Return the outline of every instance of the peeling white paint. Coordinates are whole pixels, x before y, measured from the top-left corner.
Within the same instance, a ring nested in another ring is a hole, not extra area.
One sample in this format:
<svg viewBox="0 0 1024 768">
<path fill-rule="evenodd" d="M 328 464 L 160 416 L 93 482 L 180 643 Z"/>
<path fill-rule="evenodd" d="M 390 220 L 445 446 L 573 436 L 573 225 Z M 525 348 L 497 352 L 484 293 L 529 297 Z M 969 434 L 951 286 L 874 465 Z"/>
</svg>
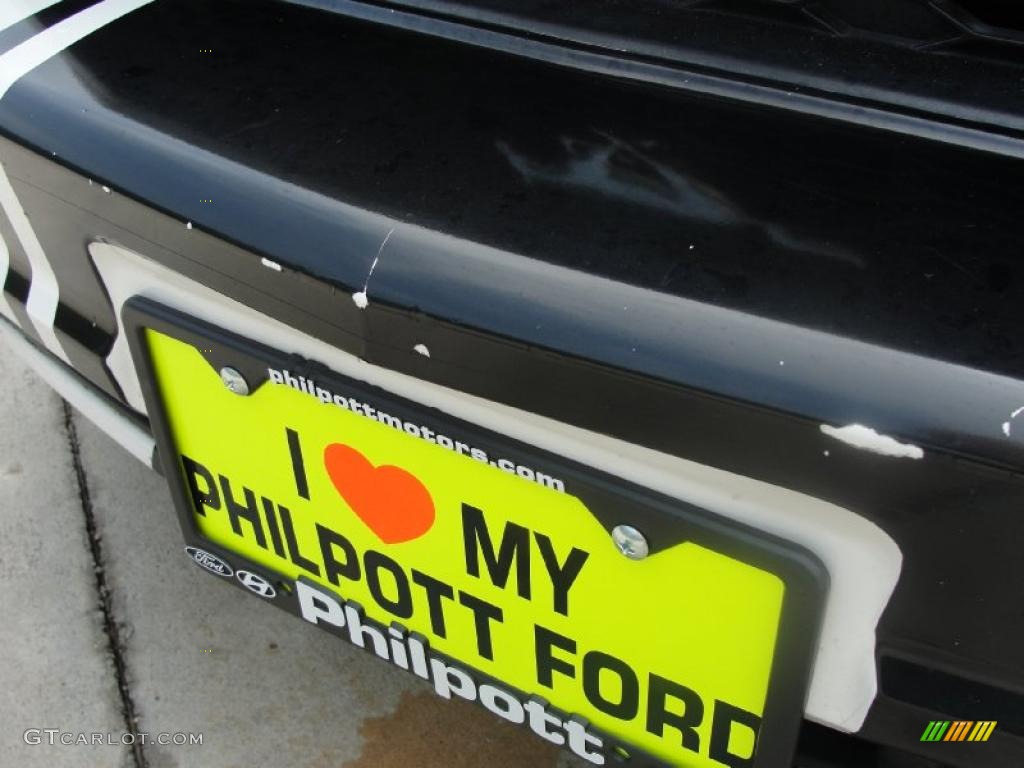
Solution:
<svg viewBox="0 0 1024 768">
<path fill-rule="evenodd" d="M 859 424 L 853 424 L 842 427 L 834 427 L 830 425 L 824 424 L 819 427 L 823 433 L 853 447 L 885 456 L 904 458 L 921 459 L 924 455 L 923 449 L 914 445 L 900 442 L 891 437 L 880 434 L 873 429 Z"/>
<path fill-rule="evenodd" d="M 360 309 L 365 309 L 368 304 L 368 299 L 366 291 L 360 291 L 352 294 L 353 303 Z"/>
<path fill-rule="evenodd" d="M 261 260 L 262 265 L 270 269 L 280 272 L 282 271 L 282 266 L 278 263 L 264 257 Z"/>
<path fill-rule="evenodd" d="M 414 345 L 414 351 L 425 357 L 430 358 L 430 352 L 428 348 L 423 344 L 422 343 Z"/>
</svg>

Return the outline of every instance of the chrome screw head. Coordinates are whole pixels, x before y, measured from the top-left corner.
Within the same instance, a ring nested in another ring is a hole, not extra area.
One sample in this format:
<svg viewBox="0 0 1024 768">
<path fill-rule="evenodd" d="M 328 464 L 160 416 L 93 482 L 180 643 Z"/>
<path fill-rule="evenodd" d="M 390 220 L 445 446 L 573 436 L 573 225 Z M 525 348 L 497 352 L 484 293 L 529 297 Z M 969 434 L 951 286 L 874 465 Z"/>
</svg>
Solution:
<svg viewBox="0 0 1024 768">
<path fill-rule="evenodd" d="M 649 545 L 642 533 L 630 525 L 619 524 L 612 531 L 612 538 L 620 553 L 631 559 L 638 560 L 646 558 L 649 553 Z"/>
<path fill-rule="evenodd" d="M 230 366 L 226 366 L 220 369 L 220 376 L 222 381 L 229 390 L 238 395 L 245 396 L 250 393 L 248 384 L 240 372 Z"/>
</svg>

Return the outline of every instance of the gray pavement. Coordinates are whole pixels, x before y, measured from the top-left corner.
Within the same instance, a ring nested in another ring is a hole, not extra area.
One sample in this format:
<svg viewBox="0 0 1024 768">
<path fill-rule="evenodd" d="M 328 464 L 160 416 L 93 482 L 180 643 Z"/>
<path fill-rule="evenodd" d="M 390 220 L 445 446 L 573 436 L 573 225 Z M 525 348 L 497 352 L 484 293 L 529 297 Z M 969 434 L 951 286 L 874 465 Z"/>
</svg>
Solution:
<svg viewBox="0 0 1024 768">
<path fill-rule="evenodd" d="M 0 632 L 6 656 L 0 670 L 0 766 L 87 766 L 125 768 L 268 766 L 351 768 L 517 766 L 555 768 L 578 764 L 534 737 L 468 703 L 442 701 L 420 681 L 200 571 L 184 557 L 178 527 L 163 479 L 141 464 L 63 402 L 15 358 L 0 339 L 0 607 L 4 618 Z M 202 734 L 202 745 L 49 745 L 43 732 L 39 744 L 26 744 L 25 730 L 52 728 L 68 734 L 110 733 L 116 742 L 126 732 Z"/>
<path fill-rule="evenodd" d="M 75 727 L 91 731 L 124 730 L 114 666 L 109 652 L 92 559 L 68 437 L 63 402 L 10 355 L 0 338 L 0 587 L 0 646 L 4 651 L 0 674 L 0 765 L 81 766 L 85 748 L 31 746 L 22 737 L 27 729 Z M 119 746 L 88 753 L 96 768 L 125 765 L 129 750 Z"/>
</svg>

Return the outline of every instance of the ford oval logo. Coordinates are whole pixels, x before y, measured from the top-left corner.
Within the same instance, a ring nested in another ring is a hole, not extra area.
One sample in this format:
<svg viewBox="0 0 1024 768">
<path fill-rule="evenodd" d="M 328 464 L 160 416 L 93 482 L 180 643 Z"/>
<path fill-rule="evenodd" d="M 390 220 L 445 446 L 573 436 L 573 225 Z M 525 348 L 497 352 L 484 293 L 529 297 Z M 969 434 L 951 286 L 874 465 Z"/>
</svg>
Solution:
<svg viewBox="0 0 1024 768">
<path fill-rule="evenodd" d="M 214 555 L 200 548 L 186 545 L 185 550 L 194 563 L 207 570 L 220 576 L 229 577 L 233 575 L 233 569 L 226 562 Z"/>
</svg>

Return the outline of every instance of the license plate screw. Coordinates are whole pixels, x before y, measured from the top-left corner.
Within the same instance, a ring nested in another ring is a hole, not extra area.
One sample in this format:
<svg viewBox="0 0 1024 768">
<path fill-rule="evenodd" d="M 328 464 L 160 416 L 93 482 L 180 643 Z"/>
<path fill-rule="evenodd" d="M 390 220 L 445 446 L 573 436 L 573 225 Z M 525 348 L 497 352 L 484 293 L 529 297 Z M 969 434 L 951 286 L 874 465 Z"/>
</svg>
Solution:
<svg viewBox="0 0 1024 768">
<path fill-rule="evenodd" d="M 638 560 L 643 559 L 649 555 L 649 546 L 647 540 L 641 532 L 629 525 L 619 524 L 612 531 L 612 538 L 620 553 L 631 559 Z"/>
<path fill-rule="evenodd" d="M 220 377 L 227 388 L 232 392 L 238 395 L 244 396 L 250 393 L 249 386 L 245 379 L 239 371 L 229 366 L 226 366 L 220 369 Z"/>
</svg>

